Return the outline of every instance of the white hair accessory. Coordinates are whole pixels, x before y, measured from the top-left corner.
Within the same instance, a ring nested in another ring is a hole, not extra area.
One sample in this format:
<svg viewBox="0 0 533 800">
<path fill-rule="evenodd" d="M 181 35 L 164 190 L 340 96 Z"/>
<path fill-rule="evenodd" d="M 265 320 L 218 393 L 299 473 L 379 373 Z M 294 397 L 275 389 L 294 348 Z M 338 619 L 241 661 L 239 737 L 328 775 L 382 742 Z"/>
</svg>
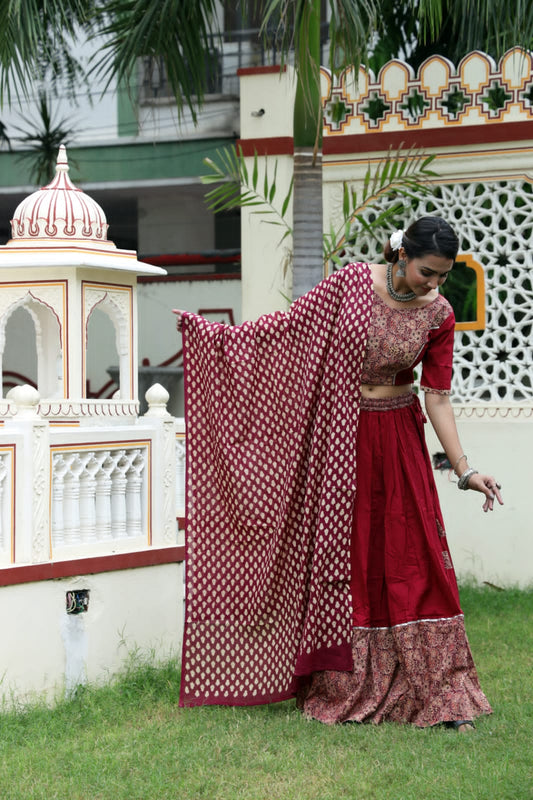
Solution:
<svg viewBox="0 0 533 800">
<path fill-rule="evenodd" d="M 391 235 L 390 240 L 390 244 L 393 251 L 399 250 L 402 245 L 403 239 L 404 229 L 398 229 Z"/>
</svg>

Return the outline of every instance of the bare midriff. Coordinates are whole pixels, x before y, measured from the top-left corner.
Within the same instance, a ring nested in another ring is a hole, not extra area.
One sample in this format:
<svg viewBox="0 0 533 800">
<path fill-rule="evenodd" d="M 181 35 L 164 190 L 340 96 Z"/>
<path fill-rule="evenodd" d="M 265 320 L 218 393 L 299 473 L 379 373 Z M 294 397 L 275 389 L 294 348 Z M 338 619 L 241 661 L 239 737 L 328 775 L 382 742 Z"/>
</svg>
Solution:
<svg viewBox="0 0 533 800">
<path fill-rule="evenodd" d="M 370 397 L 378 399 L 384 398 L 395 397 L 410 393 L 412 390 L 412 384 L 396 385 L 384 385 L 362 384 L 361 387 L 361 392 L 363 397 Z"/>
</svg>

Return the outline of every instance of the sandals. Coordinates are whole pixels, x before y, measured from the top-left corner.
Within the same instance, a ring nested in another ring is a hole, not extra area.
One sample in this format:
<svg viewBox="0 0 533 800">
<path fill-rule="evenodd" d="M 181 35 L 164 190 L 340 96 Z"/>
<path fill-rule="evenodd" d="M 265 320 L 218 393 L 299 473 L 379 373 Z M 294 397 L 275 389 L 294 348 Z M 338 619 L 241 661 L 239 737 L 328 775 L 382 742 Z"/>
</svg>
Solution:
<svg viewBox="0 0 533 800">
<path fill-rule="evenodd" d="M 470 720 L 455 720 L 451 721 L 444 722 L 445 727 L 454 729 L 458 731 L 463 726 L 467 726 L 472 729 L 475 729 L 474 721 Z"/>
</svg>

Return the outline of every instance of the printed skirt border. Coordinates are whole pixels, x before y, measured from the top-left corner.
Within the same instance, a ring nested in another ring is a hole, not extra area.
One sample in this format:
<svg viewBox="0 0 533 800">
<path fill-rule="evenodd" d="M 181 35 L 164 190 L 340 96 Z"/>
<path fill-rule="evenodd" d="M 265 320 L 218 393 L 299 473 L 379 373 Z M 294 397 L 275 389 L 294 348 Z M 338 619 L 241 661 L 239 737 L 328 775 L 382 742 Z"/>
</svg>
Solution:
<svg viewBox="0 0 533 800">
<path fill-rule="evenodd" d="M 481 715 L 491 713 L 492 709 L 480 687 L 464 626 L 463 615 L 447 619 L 421 620 L 388 628 L 354 628 L 352 641 L 354 668 L 351 672 L 329 671 L 317 672 L 301 681 L 296 703 L 307 717 L 329 724 L 348 722 L 372 723 L 376 724 L 387 721 L 412 724 L 423 727 L 461 719 L 473 719 Z"/>
</svg>

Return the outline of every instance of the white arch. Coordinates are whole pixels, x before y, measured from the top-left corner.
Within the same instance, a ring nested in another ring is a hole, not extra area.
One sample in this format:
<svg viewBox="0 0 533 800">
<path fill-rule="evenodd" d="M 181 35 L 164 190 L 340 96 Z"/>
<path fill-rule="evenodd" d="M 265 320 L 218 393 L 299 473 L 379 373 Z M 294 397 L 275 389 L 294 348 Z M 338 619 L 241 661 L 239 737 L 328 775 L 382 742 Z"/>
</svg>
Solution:
<svg viewBox="0 0 533 800">
<path fill-rule="evenodd" d="M 3 359 L 6 343 L 6 326 L 14 311 L 19 308 L 24 308 L 29 314 L 33 321 L 35 330 L 38 373 L 37 381 L 39 394 L 44 398 L 63 397 L 63 356 L 62 347 L 61 324 L 53 308 L 28 291 L 7 307 L 0 317 L 0 373 L 3 382 Z"/>
<path fill-rule="evenodd" d="M 87 361 L 87 354 L 89 329 L 89 321 L 93 311 L 97 308 L 107 315 L 112 322 L 115 333 L 115 343 L 119 359 L 119 396 L 123 399 L 131 399 L 133 395 L 133 387 L 130 360 L 130 322 L 122 307 L 109 292 L 105 292 L 103 296 L 88 310 L 85 329 L 85 352 L 84 365 Z M 86 384 L 86 374 L 83 377 L 84 393 Z"/>
</svg>

